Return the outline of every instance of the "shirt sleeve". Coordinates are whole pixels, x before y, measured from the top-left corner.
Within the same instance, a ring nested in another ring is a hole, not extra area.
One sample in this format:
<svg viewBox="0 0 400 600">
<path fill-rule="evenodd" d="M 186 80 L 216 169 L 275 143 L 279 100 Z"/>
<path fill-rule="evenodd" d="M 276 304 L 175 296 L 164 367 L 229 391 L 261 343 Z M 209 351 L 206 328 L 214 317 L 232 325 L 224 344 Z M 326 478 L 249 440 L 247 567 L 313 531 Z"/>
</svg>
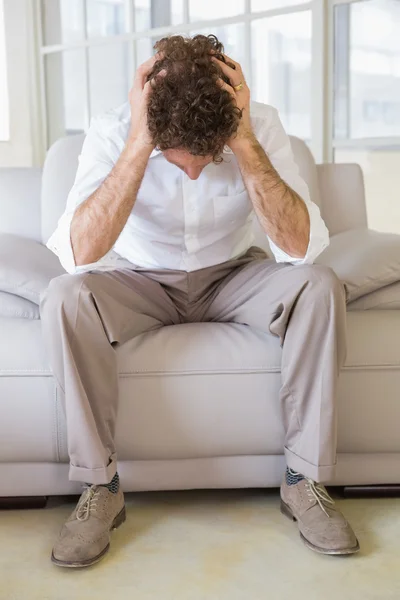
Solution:
<svg viewBox="0 0 400 600">
<path fill-rule="evenodd" d="M 308 186 L 299 174 L 299 169 L 294 159 L 289 138 L 282 125 L 277 111 L 273 108 L 273 117 L 259 136 L 259 140 L 274 167 L 282 178 L 303 200 L 308 210 L 310 221 L 310 237 L 306 255 L 302 258 L 292 257 L 279 247 L 268 237 L 269 244 L 277 262 L 288 262 L 294 264 L 312 264 L 318 256 L 329 244 L 329 232 L 320 214 L 319 207 L 311 201 Z"/>
<path fill-rule="evenodd" d="M 71 274 L 96 269 L 102 270 L 112 268 L 118 259 L 118 255 L 111 249 L 105 256 L 95 263 L 81 266 L 76 266 L 70 236 L 71 223 L 76 209 L 83 202 L 102 184 L 114 166 L 115 160 L 115 149 L 110 146 L 111 142 L 104 134 L 101 116 L 92 120 L 80 154 L 78 168 L 74 184 L 68 196 L 66 210 L 58 222 L 57 228 L 48 241 L 46 246 L 56 254 L 65 270 Z"/>
</svg>

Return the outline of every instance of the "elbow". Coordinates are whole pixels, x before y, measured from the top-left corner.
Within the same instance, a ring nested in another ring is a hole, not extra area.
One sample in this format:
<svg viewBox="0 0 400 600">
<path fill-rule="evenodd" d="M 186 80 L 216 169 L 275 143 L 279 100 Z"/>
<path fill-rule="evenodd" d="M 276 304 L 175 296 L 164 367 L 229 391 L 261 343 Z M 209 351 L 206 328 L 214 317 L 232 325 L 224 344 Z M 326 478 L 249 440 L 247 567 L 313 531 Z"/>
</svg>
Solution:
<svg viewBox="0 0 400 600">
<path fill-rule="evenodd" d="M 311 221 L 308 209 L 306 205 L 302 199 L 301 209 L 302 207 L 302 214 L 298 221 L 296 229 L 297 229 L 292 249 L 290 253 L 294 258 L 302 260 L 306 258 L 310 242 L 311 230 Z"/>
<path fill-rule="evenodd" d="M 74 258 L 75 266 L 78 267 L 84 267 L 93 263 L 97 262 L 101 257 L 97 257 L 91 248 L 87 248 L 83 247 L 79 244 L 72 243 L 72 250 Z"/>
<path fill-rule="evenodd" d="M 310 238 L 310 227 L 308 227 L 308 231 L 301 232 L 292 248 L 289 249 L 288 253 L 294 258 L 302 260 L 306 258 L 309 246 Z"/>
<path fill-rule="evenodd" d="M 81 251 L 76 253 L 74 252 L 74 259 L 76 267 L 84 267 L 92 264 L 97 262 L 101 257 L 99 257 L 93 254 L 93 253 Z"/>
<path fill-rule="evenodd" d="M 299 250 L 298 248 L 299 254 L 299 258 L 303 259 L 306 257 L 309 246 L 310 238 L 310 228 L 308 228 L 308 230 L 307 234 L 302 236 L 302 238 L 299 242 Z"/>
<path fill-rule="evenodd" d="M 77 236 L 73 230 L 71 230 L 70 238 L 71 240 L 71 246 L 75 264 L 76 267 L 84 267 L 96 262 L 103 256 L 99 256 L 95 251 L 91 243 L 86 239 L 82 236 Z"/>
</svg>

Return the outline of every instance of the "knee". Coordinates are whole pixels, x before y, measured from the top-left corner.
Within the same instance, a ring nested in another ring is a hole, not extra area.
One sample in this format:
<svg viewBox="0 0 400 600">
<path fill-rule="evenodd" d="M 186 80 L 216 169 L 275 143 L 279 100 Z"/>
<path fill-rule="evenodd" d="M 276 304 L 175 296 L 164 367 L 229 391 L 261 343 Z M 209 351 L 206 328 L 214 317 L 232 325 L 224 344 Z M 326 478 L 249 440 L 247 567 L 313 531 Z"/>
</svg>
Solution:
<svg viewBox="0 0 400 600">
<path fill-rule="evenodd" d="M 314 294 L 332 297 L 332 295 L 338 298 L 345 300 L 345 289 L 343 284 L 339 279 L 334 271 L 329 267 L 322 265 L 315 264 L 313 265 L 305 265 L 301 267 L 296 267 L 304 270 L 305 280 L 311 284 L 310 289 Z"/>
<path fill-rule="evenodd" d="M 76 303 L 78 300 L 80 291 L 85 282 L 86 274 L 78 274 L 74 275 L 66 274 L 52 279 L 46 291 L 42 294 L 41 303 L 41 314 L 50 314 L 58 312 L 59 308 L 67 303 L 70 305 Z"/>
</svg>

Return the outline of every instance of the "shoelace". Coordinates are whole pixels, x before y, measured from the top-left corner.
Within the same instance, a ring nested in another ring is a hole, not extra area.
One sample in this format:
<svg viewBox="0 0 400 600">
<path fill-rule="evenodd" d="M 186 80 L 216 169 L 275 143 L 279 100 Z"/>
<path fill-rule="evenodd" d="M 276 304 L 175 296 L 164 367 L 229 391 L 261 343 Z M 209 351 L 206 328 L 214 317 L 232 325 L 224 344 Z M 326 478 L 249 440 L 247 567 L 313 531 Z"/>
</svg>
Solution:
<svg viewBox="0 0 400 600">
<path fill-rule="evenodd" d="M 96 506 L 96 498 L 98 494 L 97 486 L 91 486 L 86 488 L 86 493 L 84 493 L 78 503 L 76 511 L 76 518 L 80 521 L 84 521 L 88 519 L 90 515 L 90 510 Z"/>
<path fill-rule="evenodd" d="M 322 511 L 329 517 L 330 516 L 326 509 L 335 505 L 334 501 L 329 495 L 327 491 L 323 485 L 315 482 L 312 479 L 306 478 L 306 489 L 311 501 L 312 501 L 312 497 L 316 500 Z"/>
</svg>

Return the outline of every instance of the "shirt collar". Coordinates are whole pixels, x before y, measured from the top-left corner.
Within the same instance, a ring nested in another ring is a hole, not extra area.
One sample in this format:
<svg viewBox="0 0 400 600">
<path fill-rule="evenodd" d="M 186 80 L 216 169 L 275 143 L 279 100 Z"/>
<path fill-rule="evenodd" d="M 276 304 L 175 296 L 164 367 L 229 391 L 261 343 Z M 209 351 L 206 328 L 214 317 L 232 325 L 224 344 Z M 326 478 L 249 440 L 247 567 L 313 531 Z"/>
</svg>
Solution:
<svg viewBox="0 0 400 600">
<path fill-rule="evenodd" d="M 160 150 L 157 148 L 156 148 L 151 152 L 150 157 L 151 158 L 158 156 L 160 153 L 161 155 L 161 150 Z"/>
<path fill-rule="evenodd" d="M 156 148 L 151 152 L 150 158 L 153 158 L 158 156 L 163 153 L 162 152 L 160 149 Z M 227 146 L 224 146 L 223 153 L 226 154 L 233 154 L 232 150 Z"/>
</svg>

